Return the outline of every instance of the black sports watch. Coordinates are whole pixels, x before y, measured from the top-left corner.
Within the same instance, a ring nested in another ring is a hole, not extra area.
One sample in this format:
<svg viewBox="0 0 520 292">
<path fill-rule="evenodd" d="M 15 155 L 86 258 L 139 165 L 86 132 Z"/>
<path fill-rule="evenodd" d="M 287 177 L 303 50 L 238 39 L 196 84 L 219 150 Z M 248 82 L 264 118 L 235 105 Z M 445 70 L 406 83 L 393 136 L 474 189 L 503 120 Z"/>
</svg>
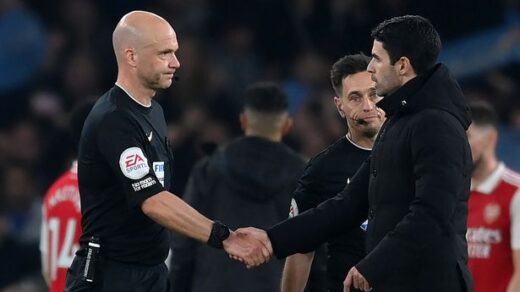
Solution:
<svg viewBox="0 0 520 292">
<path fill-rule="evenodd" d="M 223 247 L 223 241 L 227 239 L 230 235 L 230 231 L 228 227 L 222 223 L 218 221 L 214 221 L 211 232 L 209 238 L 207 242 L 208 245 L 215 248 L 222 249 Z"/>
</svg>

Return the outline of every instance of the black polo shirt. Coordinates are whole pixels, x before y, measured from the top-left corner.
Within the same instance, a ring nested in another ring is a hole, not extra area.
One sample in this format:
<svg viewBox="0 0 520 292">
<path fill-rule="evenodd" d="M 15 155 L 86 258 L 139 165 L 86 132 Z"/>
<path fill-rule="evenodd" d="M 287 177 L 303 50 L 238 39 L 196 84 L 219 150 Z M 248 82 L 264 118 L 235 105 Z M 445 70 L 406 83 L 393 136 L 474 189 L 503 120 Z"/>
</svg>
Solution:
<svg viewBox="0 0 520 292">
<path fill-rule="evenodd" d="M 148 265 L 154 265 L 163 262 L 168 254 L 169 234 L 166 229 L 149 218 L 142 212 L 141 207 L 144 200 L 164 190 L 170 190 L 172 156 L 167 138 L 167 129 L 162 108 L 157 102 L 153 101 L 151 107 L 145 107 L 136 102 L 118 86 L 114 86 L 98 100 L 85 121 L 80 142 L 78 170 L 82 215 L 82 223 L 83 233 L 80 240 L 80 245 L 85 246 L 91 236 L 100 237 L 102 256 L 115 261 Z"/>
<path fill-rule="evenodd" d="M 362 148 L 353 144 L 348 138 L 343 137 L 310 160 L 303 174 L 293 195 L 293 199 L 292 212 L 300 213 L 317 206 L 321 203 L 335 196 L 342 191 L 361 165 L 367 159 L 370 154 L 370 149 Z M 342 290 L 342 284 L 349 269 L 365 256 L 365 234 L 366 226 L 362 226 L 342 236 L 329 240 L 328 244 L 327 273 L 330 291 Z"/>
</svg>

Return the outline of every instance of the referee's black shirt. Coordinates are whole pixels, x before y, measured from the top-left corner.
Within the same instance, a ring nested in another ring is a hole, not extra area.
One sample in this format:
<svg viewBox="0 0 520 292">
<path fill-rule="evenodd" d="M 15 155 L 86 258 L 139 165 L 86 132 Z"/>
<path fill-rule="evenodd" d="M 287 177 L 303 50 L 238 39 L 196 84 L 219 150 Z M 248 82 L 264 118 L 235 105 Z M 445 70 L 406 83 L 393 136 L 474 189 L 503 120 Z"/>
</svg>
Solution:
<svg viewBox="0 0 520 292">
<path fill-rule="evenodd" d="M 297 206 L 298 214 L 317 206 L 324 201 L 335 196 L 343 190 L 347 184 L 348 180 L 355 174 L 358 169 L 370 154 L 370 149 L 362 148 L 353 144 L 349 139 L 344 136 L 312 159 L 311 159 L 298 183 L 297 188 L 293 194 L 293 198 Z M 342 284 L 349 269 L 365 256 L 365 230 L 360 227 L 343 235 L 328 241 L 327 273 L 329 289 L 331 291 L 342 291 Z M 292 206 L 293 210 L 296 206 Z"/>
<path fill-rule="evenodd" d="M 157 102 L 153 101 L 150 107 L 141 106 L 119 87 L 115 85 L 97 101 L 85 122 L 80 142 L 78 172 L 82 214 L 82 223 L 83 233 L 80 240 L 81 246 L 85 246 L 91 236 L 100 237 L 102 255 L 108 259 L 121 262 L 148 265 L 155 265 L 164 261 L 168 253 L 169 243 L 169 234 L 165 228 L 153 221 L 142 212 L 141 207 L 144 200 L 162 191 L 170 189 L 171 165 L 172 157 L 167 139 L 167 129 L 162 108 Z"/>
</svg>

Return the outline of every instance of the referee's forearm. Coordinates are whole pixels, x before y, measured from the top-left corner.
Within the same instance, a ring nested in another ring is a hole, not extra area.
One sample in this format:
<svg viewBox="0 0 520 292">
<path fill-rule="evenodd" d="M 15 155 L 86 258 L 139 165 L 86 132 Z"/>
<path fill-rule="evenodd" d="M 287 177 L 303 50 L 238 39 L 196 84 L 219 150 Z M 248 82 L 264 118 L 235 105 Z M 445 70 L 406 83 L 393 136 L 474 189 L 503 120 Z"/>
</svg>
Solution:
<svg viewBox="0 0 520 292">
<path fill-rule="evenodd" d="M 211 232 L 213 221 L 204 216 L 181 199 L 175 195 L 166 191 L 163 191 L 145 200 L 142 205 L 143 212 L 154 221 L 169 229 L 202 242 L 207 242 Z"/>
</svg>

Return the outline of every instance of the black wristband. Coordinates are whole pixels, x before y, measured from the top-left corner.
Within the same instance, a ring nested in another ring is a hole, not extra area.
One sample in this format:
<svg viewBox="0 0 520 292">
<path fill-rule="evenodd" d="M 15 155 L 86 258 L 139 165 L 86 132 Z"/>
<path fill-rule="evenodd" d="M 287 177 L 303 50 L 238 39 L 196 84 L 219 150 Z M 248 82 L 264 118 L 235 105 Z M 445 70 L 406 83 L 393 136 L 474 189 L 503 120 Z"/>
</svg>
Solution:
<svg viewBox="0 0 520 292">
<path fill-rule="evenodd" d="M 228 227 L 222 223 L 218 221 L 214 221 L 211 232 L 209 238 L 207 242 L 208 245 L 215 248 L 222 249 L 223 247 L 223 241 L 227 239 L 230 235 L 230 231 Z"/>
</svg>

